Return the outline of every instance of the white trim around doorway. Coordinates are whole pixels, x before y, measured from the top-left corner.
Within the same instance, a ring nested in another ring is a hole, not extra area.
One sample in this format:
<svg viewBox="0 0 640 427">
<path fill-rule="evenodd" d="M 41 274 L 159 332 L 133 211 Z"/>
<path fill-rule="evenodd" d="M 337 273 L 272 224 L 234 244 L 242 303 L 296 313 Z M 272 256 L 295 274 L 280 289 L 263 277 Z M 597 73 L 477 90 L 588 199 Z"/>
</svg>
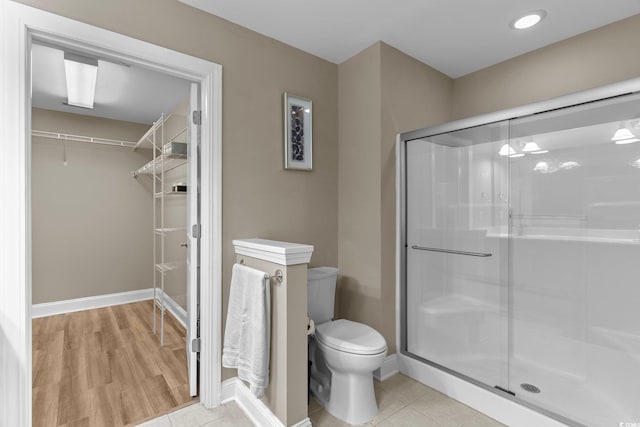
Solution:
<svg viewBox="0 0 640 427">
<path fill-rule="evenodd" d="M 29 81 L 31 40 L 35 38 L 82 49 L 125 62 L 139 65 L 199 83 L 202 115 L 201 136 L 201 221 L 202 227 L 201 250 L 201 327 L 200 402 L 207 407 L 214 407 L 220 404 L 221 380 L 220 356 L 221 340 L 221 272 L 222 160 L 222 66 L 217 64 L 8 0 L 0 1 L 0 180 L 4 184 L 0 212 L 0 377 L 0 425 L 31 426 L 31 297 L 31 208 L 30 204 L 31 132 L 30 114 L 31 104 Z"/>
</svg>

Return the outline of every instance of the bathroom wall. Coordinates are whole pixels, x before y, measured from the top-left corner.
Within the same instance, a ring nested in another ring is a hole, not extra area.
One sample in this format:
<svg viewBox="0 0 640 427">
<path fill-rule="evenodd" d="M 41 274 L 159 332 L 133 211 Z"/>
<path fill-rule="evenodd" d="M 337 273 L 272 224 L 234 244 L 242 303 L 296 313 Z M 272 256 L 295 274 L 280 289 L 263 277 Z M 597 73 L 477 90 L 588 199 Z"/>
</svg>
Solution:
<svg viewBox="0 0 640 427">
<path fill-rule="evenodd" d="M 366 323 L 380 331 L 387 341 L 390 355 L 395 352 L 395 145 L 397 133 L 423 126 L 447 121 L 451 110 L 452 79 L 381 41 L 339 65 L 339 136 L 340 192 L 339 265 L 341 277 L 338 289 L 338 316 Z"/>
<path fill-rule="evenodd" d="M 382 98 L 381 119 L 382 131 L 381 148 L 382 152 L 381 165 L 381 227 L 380 231 L 381 247 L 381 320 L 380 329 L 389 344 L 389 353 L 395 352 L 396 276 L 395 260 L 396 252 L 396 154 L 396 138 L 398 133 L 412 130 L 421 127 L 435 125 L 449 121 L 453 86 L 453 82 L 451 78 L 384 43 L 381 43 L 381 88 Z"/>
<path fill-rule="evenodd" d="M 231 268 L 235 258 L 231 241 L 237 238 L 257 237 L 311 244 L 315 247 L 311 265 L 338 265 L 338 144 L 337 111 L 338 67 L 334 64 L 174 0 L 115 0 L 107 2 L 87 2 L 83 0 L 22 0 L 25 4 L 218 63 L 223 65 L 223 301 L 223 319 L 225 319 Z M 313 99 L 313 150 L 314 170 L 310 172 L 283 171 L 282 95 L 284 91 Z M 224 370 L 223 378 L 235 376 L 235 371 Z"/>
<path fill-rule="evenodd" d="M 628 18 L 534 51 L 459 78 L 454 81 L 452 120 L 467 117 L 526 104 L 633 78 L 640 77 L 640 14 Z"/>
<path fill-rule="evenodd" d="M 51 139 L 34 137 L 32 147 L 32 199 L 33 275 L 32 300 L 34 304 L 148 288 L 152 282 L 152 200 L 151 191 L 131 176 L 131 172 L 148 161 L 151 153 L 118 147 L 67 141 L 67 167 L 63 165 L 64 142 Z M 38 130 L 92 136 L 118 140 L 136 141 L 147 131 L 148 125 L 97 118 L 34 108 L 32 112 L 32 128 Z"/>
<path fill-rule="evenodd" d="M 381 214 L 380 175 L 381 153 L 380 147 L 381 131 L 380 117 L 381 105 L 380 81 L 381 77 L 380 62 L 380 44 L 377 43 L 339 65 L 339 232 L 338 236 L 340 280 L 337 292 L 335 316 L 365 323 L 377 328 L 380 324 L 381 299 L 380 280 L 380 236 Z"/>
</svg>

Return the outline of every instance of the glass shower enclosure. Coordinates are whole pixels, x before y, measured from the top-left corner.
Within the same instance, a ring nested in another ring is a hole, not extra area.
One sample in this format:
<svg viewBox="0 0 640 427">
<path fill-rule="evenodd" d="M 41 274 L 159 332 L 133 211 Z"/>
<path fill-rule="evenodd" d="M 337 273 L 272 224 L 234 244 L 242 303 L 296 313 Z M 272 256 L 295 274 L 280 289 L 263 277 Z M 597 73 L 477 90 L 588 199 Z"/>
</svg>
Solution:
<svg viewBox="0 0 640 427">
<path fill-rule="evenodd" d="M 572 425 L 611 426 L 640 421 L 640 94 L 630 93 L 587 102 L 548 109 L 539 105 L 400 135 L 402 171 L 400 258 L 401 332 L 400 347 L 403 354 L 446 371 Z"/>
</svg>

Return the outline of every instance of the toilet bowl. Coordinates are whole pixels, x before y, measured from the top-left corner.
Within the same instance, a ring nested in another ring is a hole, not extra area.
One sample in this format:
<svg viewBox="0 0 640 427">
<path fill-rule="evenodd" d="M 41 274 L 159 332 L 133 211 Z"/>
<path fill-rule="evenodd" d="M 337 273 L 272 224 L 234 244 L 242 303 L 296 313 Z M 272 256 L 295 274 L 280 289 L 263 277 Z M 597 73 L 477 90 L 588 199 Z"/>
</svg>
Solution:
<svg viewBox="0 0 640 427">
<path fill-rule="evenodd" d="M 309 359 L 312 363 L 310 375 L 310 389 L 327 411 L 337 418 L 351 424 L 360 424 L 368 422 L 376 415 L 378 410 L 374 390 L 372 373 L 381 366 L 386 356 L 387 348 L 384 338 L 375 329 L 363 324 L 343 319 L 332 321 L 337 269 L 328 266 L 309 270 L 309 314 L 316 324 L 316 331 L 309 344 Z"/>
</svg>

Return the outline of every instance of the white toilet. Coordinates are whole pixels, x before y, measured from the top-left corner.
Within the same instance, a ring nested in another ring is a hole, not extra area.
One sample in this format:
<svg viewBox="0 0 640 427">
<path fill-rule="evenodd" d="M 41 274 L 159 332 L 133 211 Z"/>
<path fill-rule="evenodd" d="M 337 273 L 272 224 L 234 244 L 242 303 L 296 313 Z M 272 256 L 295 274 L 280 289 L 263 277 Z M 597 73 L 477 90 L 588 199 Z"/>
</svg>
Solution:
<svg viewBox="0 0 640 427">
<path fill-rule="evenodd" d="M 386 356 L 387 346 L 381 334 L 367 325 L 343 319 L 333 321 L 336 284 L 338 270 L 331 266 L 308 269 L 308 314 L 315 323 L 316 331 L 309 344 L 309 359 L 312 363 L 310 375 L 310 389 L 327 411 L 337 418 L 350 424 L 360 424 L 368 422 L 377 414 L 378 410 L 374 392 L 372 372 L 381 366 Z"/>
</svg>

